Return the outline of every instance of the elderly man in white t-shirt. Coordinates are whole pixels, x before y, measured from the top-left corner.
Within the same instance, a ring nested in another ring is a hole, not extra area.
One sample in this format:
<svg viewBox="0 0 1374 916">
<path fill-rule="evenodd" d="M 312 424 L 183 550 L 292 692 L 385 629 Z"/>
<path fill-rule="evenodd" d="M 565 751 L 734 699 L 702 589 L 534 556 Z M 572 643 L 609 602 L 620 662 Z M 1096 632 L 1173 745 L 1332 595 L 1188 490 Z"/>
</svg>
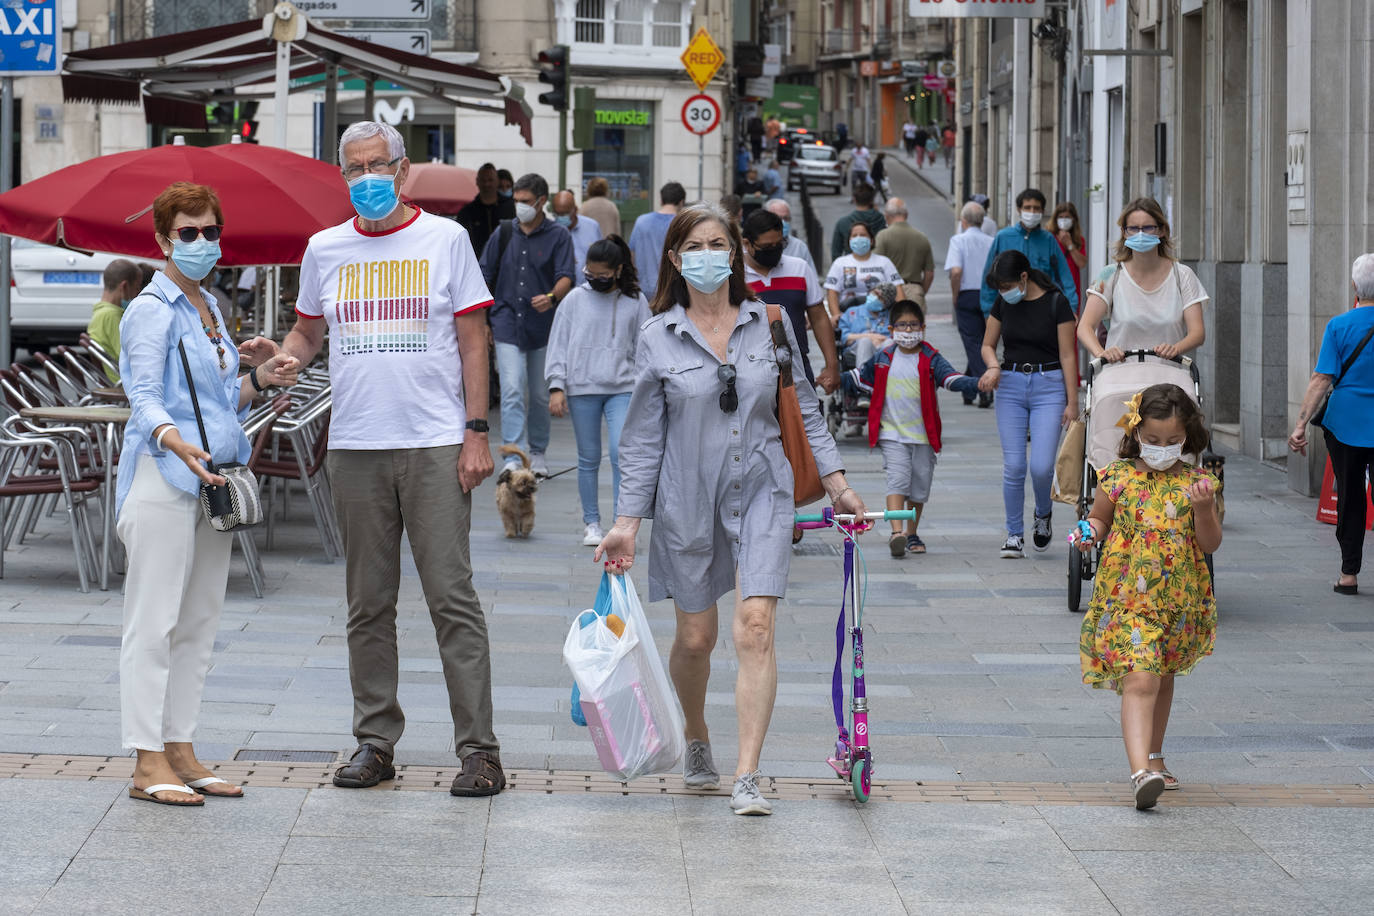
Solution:
<svg viewBox="0 0 1374 916">
<path fill-rule="evenodd" d="M 327 466 L 345 549 L 348 647 L 357 751 L 334 775 L 334 785 L 360 789 L 394 777 L 394 749 L 405 724 L 397 697 L 398 667 L 396 617 L 402 529 L 406 531 L 436 632 L 462 769 L 450 789 L 455 796 L 493 795 L 506 786 L 493 721 L 489 642 L 482 608 L 472 583 L 469 543 L 471 493 L 494 469 L 487 438 L 488 372 L 485 311 L 492 301 L 464 227 L 400 202 L 398 195 L 410 167 L 400 135 L 389 125 L 364 121 L 348 126 L 341 139 L 339 160 L 357 218 L 313 235 L 302 260 L 296 323 L 281 347 L 306 365 L 316 356 L 328 329 L 331 342 L 330 373 L 333 398 Z"/>
</svg>

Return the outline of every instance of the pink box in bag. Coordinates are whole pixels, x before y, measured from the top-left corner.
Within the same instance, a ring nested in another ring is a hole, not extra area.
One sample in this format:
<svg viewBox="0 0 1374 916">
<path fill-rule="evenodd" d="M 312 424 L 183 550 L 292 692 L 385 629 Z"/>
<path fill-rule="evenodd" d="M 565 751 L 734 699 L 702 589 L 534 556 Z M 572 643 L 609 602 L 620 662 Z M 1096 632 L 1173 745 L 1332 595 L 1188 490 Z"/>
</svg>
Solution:
<svg viewBox="0 0 1374 916">
<path fill-rule="evenodd" d="M 659 751 L 664 743 L 656 721 L 655 704 L 639 675 L 633 656 L 622 659 L 621 667 L 636 670 L 623 672 L 630 674 L 630 678 L 623 680 L 619 671 L 614 679 L 621 682 L 593 700 L 582 697 L 580 704 L 602 767 L 610 773 L 623 773 L 639 768 L 645 760 Z"/>
</svg>

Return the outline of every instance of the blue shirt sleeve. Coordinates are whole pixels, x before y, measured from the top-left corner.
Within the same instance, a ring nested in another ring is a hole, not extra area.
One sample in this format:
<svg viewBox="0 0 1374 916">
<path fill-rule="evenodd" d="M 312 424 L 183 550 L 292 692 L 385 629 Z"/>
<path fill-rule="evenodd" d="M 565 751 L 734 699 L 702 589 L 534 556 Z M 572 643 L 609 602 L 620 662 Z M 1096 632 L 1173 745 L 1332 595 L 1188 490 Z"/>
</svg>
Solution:
<svg viewBox="0 0 1374 916">
<path fill-rule="evenodd" d="M 981 288 L 980 293 L 980 305 L 984 316 L 990 314 L 994 304 L 1001 295 L 986 281 L 986 271 L 991 268 L 993 261 L 1002 250 L 1001 235 L 999 231 L 988 252 L 985 262 L 984 277 L 980 279 Z"/>
<path fill-rule="evenodd" d="M 171 339 L 172 309 L 154 297 L 148 297 L 129 305 L 121 324 L 120 373 L 131 410 L 129 426 L 147 437 L 149 448 L 154 448 L 153 433 L 159 426 L 175 424 L 165 407 L 164 384 L 166 365 Z"/>
<path fill-rule="evenodd" d="M 500 227 L 490 235 L 481 253 L 479 265 L 488 288 L 495 292 L 494 280 L 498 272 L 498 268 L 496 252 L 499 246 Z"/>
<path fill-rule="evenodd" d="M 554 246 L 554 263 L 555 269 L 554 278 L 555 282 L 560 278 L 566 277 L 576 284 L 574 271 L 575 265 L 574 247 L 571 234 L 567 231 L 558 233 Z"/>
<path fill-rule="evenodd" d="M 1338 351 L 1338 342 L 1335 332 L 1337 323 L 1332 319 L 1325 327 L 1317 361 L 1314 371 L 1334 378 L 1340 374 L 1342 362 L 1342 356 Z"/>
</svg>

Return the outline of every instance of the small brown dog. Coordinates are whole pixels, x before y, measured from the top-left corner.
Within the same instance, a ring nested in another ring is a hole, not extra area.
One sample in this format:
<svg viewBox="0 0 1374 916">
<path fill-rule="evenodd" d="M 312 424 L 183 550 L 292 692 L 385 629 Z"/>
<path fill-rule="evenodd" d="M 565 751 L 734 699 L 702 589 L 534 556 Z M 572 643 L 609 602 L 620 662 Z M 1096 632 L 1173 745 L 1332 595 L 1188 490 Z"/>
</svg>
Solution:
<svg viewBox="0 0 1374 916">
<path fill-rule="evenodd" d="M 502 470 L 497 478 L 496 503 L 507 538 L 528 537 L 534 525 L 535 507 L 534 495 L 538 487 L 537 477 L 530 469 L 529 455 L 515 445 L 502 445 L 499 452 L 503 455 L 518 455 L 524 467 L 513 469 L 509 467 Z"/>
</svg>

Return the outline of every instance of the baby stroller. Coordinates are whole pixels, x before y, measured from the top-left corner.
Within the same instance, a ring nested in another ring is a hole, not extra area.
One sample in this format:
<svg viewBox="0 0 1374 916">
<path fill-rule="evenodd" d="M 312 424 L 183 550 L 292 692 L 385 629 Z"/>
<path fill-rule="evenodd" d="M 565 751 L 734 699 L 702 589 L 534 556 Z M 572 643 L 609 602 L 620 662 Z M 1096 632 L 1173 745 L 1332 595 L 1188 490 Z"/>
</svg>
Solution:
<svg viewBox="0 0 1374 916">
<path fill-rule="evenodd" d="M 1124 413 L 1127 401 L 1141 390 L 1155 384 L 1172 383 L 1192 393 L 1194 401 L 1201 406 L 1200 377 L 1197 367 L 1191 358 L 1183 355 L 1167 359 L 1143 349 L 1125 351 L 1125 357 L 1120 363 L 1110 363 L 1100 358 L 1089 361 L 1086 368 L 1085 448 L 1080 491 L 1076 506 L 1078 521 L 1086 520 L 1092 508 L 1099 470 L 1116 460 L 1123 432 L 1116 424 Z M 1068 610 L 1072 613 L 1080 612 L 1083 583 L 1093 581 L 1100 558 L 1101 544 L 1083 553 L 1071 544 L 1068 553 Z M 1206 469 L 1223 481 L 1224 458 L 1212 452 L 1210 446 L 1203 455 L 1184 455 L 1185 459 Z M 1222 495 L 1217 491 L 1218 509 L 1222 510 Z M 1208 554 L 1206 560 L 1210 573 L 1213 559 Z"/>
<path fill-rule="evenodd" d="M 853 370 L 859 368 L 853 349 L 845 346 L 842 333 L 836 327 L 836 349 L 840 356 L 841 385 L 836 391 L 826 396 L 823 406 L 829 433 L 836 438 L 862 435 L 867 425 L 870 392 L 865 391 L 855 382 Z M 864 297 L 851 297 L 841 301 L 842 310 L 862 303 Z"/>
</svg>

